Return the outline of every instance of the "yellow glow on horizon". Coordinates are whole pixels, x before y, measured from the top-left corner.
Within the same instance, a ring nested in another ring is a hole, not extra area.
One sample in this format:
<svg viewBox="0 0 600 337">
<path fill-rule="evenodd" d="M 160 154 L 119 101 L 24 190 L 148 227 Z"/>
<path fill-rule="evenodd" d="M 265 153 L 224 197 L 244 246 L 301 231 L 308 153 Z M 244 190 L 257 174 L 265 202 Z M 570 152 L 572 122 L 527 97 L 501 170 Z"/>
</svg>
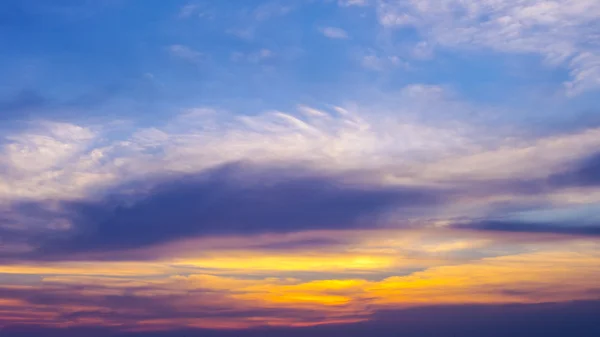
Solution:
<svg viewBox="0 0 600 337">
<path fill-rule="evenodd" d="M 29 303 L 26 296 L 0 298 L 0 316 L 15 317 L 12 321 L 37 322 L 43 325 L 75 326 L 88 324 L 117 325 L 127 323 L 145 330 L 167 329 L 171 327 L 240 328 L 265 325 L 282 326 L 301 326 L 365 320 L 378 309 L 447 304 L 479 304 L 553 302 L 600 299 L 596 284 L 600 276 L 600 246 L 596 240 L 573 240 L 554 243 L 524 245 L 514 254 L 479 259 L 457 260 L 449 253 L 477 247 L 484 249 L 493 242 L 479 237 L 429 237 L 427 233 L 411 233 L 407 237 L 389 231 L 366 238 L 352 246 L 324 252 L 306 250 L 290 252 L 251 250 L 208 250 L 193 257 L 172 258 L 160 261 L 31 263 L 18 265 L 0 265 L 0 273 L 11 274 L 11 280 L 38 274 L 41 280 L 16 286 L 4 285 L 5 292 L 14 289 L 16 294 L 41 292 L 53 295 L 57 302 L 45 304 Z M 211 317 L 157 319 L 153 315 L 131 322 L 119 314 L 152 312 L 152 306 L 128 305 L 105 300 L 124 296 L 139 299 L 141 303 L 158 303 L 188 313 L 223 312 L 223 316 Z M 76 312 L 114 312 L 110 318 L 84 317 L 69 321 L 60 318 Z M 83 299 L 61 305 L 60 298 Z M 408 272 L 409 268 L 416 267 L 420 271 Z M 227 312 L 237 313 L 228 318 Z"/>
<path fill-rule="evenodd" d="M 593 249 L 586 252 L 540 252 L 490 258 L 461 265 L 434 267 L 407 276 L 391 277 L 370 287 L 365 291 L 377 297 L 376 303 L 384 304 L 405 303 L 428 303 L 432 304 L 445 303 L 520 303 L 585 299 L 591 296 L 586 290 L 594 290 L 594 280 L 600 279 L 600 254 Z M 548 293 L 543 290 L 550 286 L 553 291 Z"/>
<path fill-rule="evenodd" d="M 334 271 L 357 270 L 366 270 L 364 271 L 386 269 L 395 265 L 395 259 L 393 256 L 375 255 L 331 254 L 327 255 L 264 255 L 247 253 L 242 253 L 237 256 L 233 256 L 229 253 L 225 256 L 216 256 L 193 259 L 178 260 L 173 264 L 183 266 L 191 266 L 199 268 L 209 268 L 220 269 L 241 270 L 249 272 L 256 271 L 286 271 L 290 272 L 297 271 Z"/>
</svg>

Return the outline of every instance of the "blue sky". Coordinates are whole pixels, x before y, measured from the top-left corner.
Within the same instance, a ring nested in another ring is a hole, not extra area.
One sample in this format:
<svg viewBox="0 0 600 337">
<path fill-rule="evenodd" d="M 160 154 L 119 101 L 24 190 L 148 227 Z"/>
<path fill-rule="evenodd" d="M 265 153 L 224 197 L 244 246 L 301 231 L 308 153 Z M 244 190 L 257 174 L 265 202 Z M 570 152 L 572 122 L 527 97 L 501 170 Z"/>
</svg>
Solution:
<svg viewBox="0 0 600 337">
<path fill-rule="evenodd" d="M 244 113 L 255 113 L 267 109 L 288 109 L 298 104 L 345 104 L 352 102 L 371 104 L 394 95 L 403 87 L 414 83 L 442 86 L 463 100 L 478 104 L 506 107 L 508 111 L 495 115 L 488 113 L 483 119 L 513 123 L 550 124 L 553 120 L 599 108 L 592 95 L 599 85 L 583 81 L 573 90 L 566 89 L 564 84 L 573 81 L 571 59 L 596 47 L 593 40 L 580 36 L 568 46 L 560 46 L 564 41 L 555 40 L 556 48 L 570 54 L 560 62 L 544 60 L 556 51 L 545 51 L 546 46 L 531 46 L 553 38 L 553 32 L 543 32 L 544 26 L 523 27 L 514 46 L 507 46 L 502 36 L 496 38 L 488 36 L 484 24 L 464 40 L 480 38 L 480 42 L 445 41 L 446 36 L 436 36 L 435 29 L 457 30 L 451 24 L 426 22 L 419 26 L 389 24 L 384 21 L 385 15 L 396 15 L 394 4 L 364 2 L 308 1 L 265 2 L 258 1 L 198 2 L 120 1 L 97 2 L 61 1 L 49 3 L 37 1 L 8 1 L 3 4 L 2 67 L 3 78 L 0 88 L 4 103 L 14 102 L 24 113 L 47 114 L 34 106 L 53 103 L 57 114 L 77 115 L 88 114 L 102 115 L 107 113 L 146 120 L 157 118 L 199 105 L 213 105 Z M 591 20 L 579 22 L 567 16 L 564 24 L 579 24 L 582 30 L 595 23 Z M 592 77 L 598 66 L 590 60 L 588 67 Z M 531 114 L 533 121 L 522 115 Z"/>
<path fill-rule="evenodd" d="M 589 318 L 600 302 L 597 281 L 600 276 L 600 4 L 597 0 L 195 0 L 55 0 L 5 0 L 0 3 L 0 326 L 12 336 L 91 333 L 156 332 L 158 336 L 176 336 L 177 329 L 199 334 L 254 336 L 266 332 L 273 336 L 307 333 L 300 326 L 316 326 L 315 335 L 328 335 L 334 327 L 362 336 L 371 328 L 393 336 L 402 327 L 393 317 L 409 315 L 416 335 L 423 335 L 450 313 L 462 323 L 447 329 L 490 337 L 526 307 L 530 316 L 509 328 L 547 337 L 548 329 L 534 322 L 567 315 L 572 323 L 550 331 L 583 336 L 599 329 Z M 494 322 L 473 322 L 472 311 L 493 312 Z"/>
</svg>

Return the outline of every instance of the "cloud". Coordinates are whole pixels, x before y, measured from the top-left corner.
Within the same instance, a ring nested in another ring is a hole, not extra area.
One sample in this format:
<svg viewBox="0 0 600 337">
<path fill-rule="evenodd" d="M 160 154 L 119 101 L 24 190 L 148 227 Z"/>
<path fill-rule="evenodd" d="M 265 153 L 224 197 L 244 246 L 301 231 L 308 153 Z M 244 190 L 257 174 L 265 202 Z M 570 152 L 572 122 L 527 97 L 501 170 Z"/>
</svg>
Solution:
<svg viewBox="0 0 600 337">
<path fill-rule="evenodd" d="M 415 187 L 402 187 L 388 188 L 344 183 L 343 177 L 330 177 L 290 170 L 273 169 L 257 170 L 238 164 L 224 166 L 195 176 L 165 180 L 141 195 L 119 195 L 119 187 L 110 193 L 110 199 L 93 203 L 78 202 L 65 204 L 56 216 L 72 220 L 70 231 L 59 235 L 67 239 L 49 240 L 41 244 L 39 253 L 46 254 L 136 248 L 195 236 L 232 234 L 239 235 L 304 231 L 318 229 L 341 229 L 375 225 L 378 217 L 391 208 L 437 204 L 443 197 L 439 192 Z M 124 188 L 135 188 L 134 184 Z"/>
<path fill-rule="evenodd" d="M 187 18 L 195 14 L 197 11 L 199 7 L 197 4 L 187 4 L 181 8 L 179 14 L 179 18 Z"/>
<path fill-rule="evenodd" d="M 369 2 L 369 0 L 338 0 L 338 5 L 343 7 L 358 6 L 366 6 Z"/>
<path fill-rule="evenodd" d="M 346 253 L 334 257 L 315 254 L 303 256 L 306 265 L 297 264 L 301 256 L 291 254 L 288 259 L 282 258 L 277 262 L 263 258 L 264 266 L 271 268 L 267 274 L 256 275 L 252 269 L 261 262 L 250 256 L 244 261 L 240 253 L 215 255 L 214 265 L 201 267 L 165 260 L 161 262 L 94 263 L 91 269 L 91 262 L 42 264 L 30 264 L 31 271 L 22 271 L 40 275 L 39 279 L 28 283 L 18 282 L 0 285 L 0 308 L 9 309 L 24 321 L 37 320 L 37 324 L 50 325 L 69 322 L 73 325 L 86 325 L 91 318 L 100 319 L 104 325 L 112 325 L 127 330 L 134 328 L 152 330 L 157 327 L 150 323 L 161 317 L 165 319 L 160 326 L 170 329 L 177 327 L 253 327 L 273 324 L 286 326 L 307 325 L 365 320 L 383 310 L 392 308 L 425 307 L 445 304 L 449 305 L 515 303 L 562 302 L 597 298 L 598 259 L 597 242 L 580 241 L 557 248 L 555 244 L 549 244 L 529 252 L 481 259 L 449 261 L 405 274 L 394 268 L 372 280 L 365 280 L 366 273 L 336 278 L 326 270 L 331 267 L 344 268 L 352 256 Z M 286 268 L 299 271 L 302 266 L 310 269 L 310 264 L 323 268 L 321 277 L 305 279 L 281 275 Z M 240 273 L 232 274 L 230 259 L 238 259 Z M 0 270 L 19 269 L 20 265 L 2 265 Z M 354 261 L 358 265 L 368 262 L 368 255 Z M 569 274 L 557 267 L 557 260 L 564 268 L 571 268 Z M 213 256 L 204 254 L 197 256 L 198 260 Z M 373 272 L 382 271 L 382 266 L 375 266 Z M 387 255 L 397 257 L 398 253 L 394 252 Z M 403 259 L 415 260 L 415 255 Z"/>
<path fill-rule="evenodd" d="M 138 249 L 192 237 L 271 233 L 300 232 L 309 230 L 363 228 L 384 216 L 387 221 L 403 228 L 405 218 L 427 216 L 447 221 L 459 214 L 471 222 L 502 205 L 534 207 L 548 203 L 573 203 L 576 198 L 593 200 L 596 183 L 594 154 L 600 143 L 599 130 L 591 129 L 569 134 L 536 139 L 504 140 L 484 146 L 463 136 L 462 130 L 454 131 L 407 122 L 389 117 L 369 119 L 358 113 L 341 108 L 319 109 L 300 106 L 296 114 L 271 111 L 253 116 L 237 116 L 207 108 L 190 110 L 161 126 L 134 128 L 125 138 L 105 139 L 103 127 L 60 123 L 45 123 L 10 136 L 2 151 L 2 174 L 0 178 L 0 204 L 4 211 L 2 230 L 19 240 L 4 256 L 9 257 L 29 249 L 31 258 L 64 256 L 67 251 L 94 252 Z M 402 102 L 447 102 L 451 95 L 441 87 L 415 83 L 403 89 L 398 96 Z M 270 201 L 269 195 L 279 197 Z"/>
<path fill-rule="evenodd" d="M 596 51 L 592 52 L 582 52 L 573 57 L 569 63 L 570 69 L 571 80 L 565 83 L 565 85 L 568 95 L 575 96 L 583 92 L 600 87 L 600 52 Z"/>
<path fill-rule="evenodd" d="M 300 249 L 324 247 L 332 247 L 340 244 L 340 241 L 332 238 L 314 238 L 312 239 L 301 239 L 288 241 L 274 242 L 261 244 L 257 244 L 252 248 L 272 250 L 289 250 Z"/>
<path fill-rule="evenodd" d="M 549 179 L 550 183 L 559 186 L 600 186 L 600 153 L 595 153 L 578 161 L 570 168 L 558 173 L 552 175 Z"/>
<path fill-rule="evenodd" d="M 600 128 L 590 126 L 550 136 L 501 130 L 498 122 L 488 127 L 456 121 L 482 115 L 502 115 L 502 111 L 460 101 L 459 93 L 430 82 L 453 73 L 427 68 L 428 83 L 405 84 L 419 74 L 398 77 L 351 70 L 341 77 L 323 73 L 320 96 L 328 96 L 330 81 L 376 78 L 394 93 L 370 106 L 348 103 L 343 106 L 318 104 L 258 112 L 251 108 L 230 112 L 218 107 L 195 106 L 164 118 L 98 123 L 85 117 L 69 122 L 35 120 L 18 128 L 2 126 L 0 157 L 0 335 L 93 334 L 89 329 L 108 325 L 98 335 L 174 335 L 325 336 L 470 335 L 596 335 L 598 304 L 571 302 L 600 299 L 599 209 L 600 201 Z M 391 44 L 356 52 L 356 61 L 371 70 L 390 72 L 407 64 L 394 53 L 405 52 L 420 60 L 432 57 L 433 49 L 490 50 L 511 53 L 542 55 L 548 66 L 567 66 L 572 75 L 565 85 L 572 96 L 596 86 L 597 42 L 573 34 L 580 29 L 596 30 L 596 25 L 579 6 L 595 14 L 590 2 L 490 1 L 384 1 L 328 0 L 324 6 L 336 12 L 338 6 L 376 5 L 382 29 L 376 39 Z M 261 7 L 229 5 L 207 29 L 222 32 L 231 27 L 250 27 L 245 36 L 274 47 L 283 36 L 312 46 L 292 29 L 276 30 L 291 21 L 315 29 L 315 23 L 297 22 L 303 15 L 275 18 L 290 12 L 289 2 L 273 2 Z M 92 93 L 66 100 L 51 100 L 31 89 L 0 99 L 0 108 L 12 115 L 99 103 L 108 95 Z M 261 66 L 286 58 L 286 48 L 266 49 L 251 43 L 235 58 Z M 195 66 L 205 58 L 193 45 L 165 45 L 164 55 Z M 407 50 L 397 49 L 390 31 L 409 24 Z M 229 76 L 218 69 L 208 75 L 210 93 L 223 89 L 222 75 Z M 350 38 L 341 28 L 327 27 L 320 32 L 332 38 Z M 181 17 L 199 16 L 194 4 L 180 12 Z M 368 24 L 373 22 L 363 8 L 352 8 Z M 554 304 L 533 305 L 540 302 L 563 302 L 569 316 Z M 275 80 L 268 90 L 287 91 Z M 302 80 L 295 89 L 314 91 Z M 179 19 L 175 26 L 199 23 Z M 31 326 L 20 333 L 14 323 Z M 135 111 L 138 104 L 122 96 Z M 298 69 L 288 68 L 287 74 L 294 77 Z M 58 326 L 80 330 L 52 330 Z M 224 98 L 199 95 L 212 101 Z M 160 69 L 150 70 L 162 79 Z M 302 74 L 310 82 L 315 76 Z"/>
<path fill-rule="evenodd" d="M 599 88 L 598 76 L 600 48 L 595 32 L 599 27 L 596 19 L 600 13 L 600 4 L 594 0 L 578 1 L 575 6 L 571 0 L 547 1 L 530 0 L 484 1 L 437 0 L 409 1 L 381 0 L 376 6 L 380 23 L 389 28 L 408 26 L 415 27 L 427 42 L 442 46 L 465 49 L 486 48 L 501 52 L 525 54 L 535 53 L 542 56 L 547 64 L 553 66 L 565 66 L 571 70 L 571 79 L 564 84 L 568 96 Z"/>
<path fill-rule="evenodd" d="M 1 156 L 3 169 L 0 179 L 0 197 L 14 200 L 55 198 L 64 200 L 76 198 L 108 188 L 114 184 L 173 172 L 182 174 L 200 172 L 208 168 L 231 162 L 250 160 L 264 165 L 292 162 L 324 172 L 375 169 L 401 156 L 404 162 L 412 161 L 415 152 L 443 152 L 447 149 L 463 146 L 465 139 L 456 131 L 401 121 L 366 120 L 362 115 L 338 107 L 309 114 L 306 107 L 300 107 L 298 113 L 286 113 L 278 111 L 268 111 L 254 116 L 238 115 L 207 108 L 190 109 L 162 125 L 140 128 L 117 124 L 83 125 L 64 123 L 34 123 L 24 130 L 15 130 L 6 136 Z M 93 134 L 85 137 L 65 137 L 58 133 L 67 134 L 76 130 Z M 40 166 L 32 161 L 35 157 L 42 159 L 49 156 L 48 163 Z M 115 129 L 125 136 L 114 138 L 111 134 Z M 365 163 L 365 156 L 372 159 Z"/>
<path fill-rule="evenodd" d="M 238 62 L 242 61 L 246 61 L 252 63 L 259 63 L 273 58 L 275 54 L 271 50 L 263 48 L 257 51 L 245 54 L 246 53 L 236 52 L 232 53 L 231 58 L 234 61 Z"/>
<path fill-rule="evenodd" d="M 463 229 L 469 229 L 487 231 L 509 232 L 522 233 L 542 233 L 566 235 L 595 237 L 600 236 L 600 224 L 593 226 L 582 226 L 574 223 L 558 224 L 531 223 L 531 222 L 503 220 L 485 220 L 462 224 L 453 225 L 454 228 Z"/>
<path fill-rule="evenodd" d="M 172 331 L 153 331 L 116 333 L 114 328 L 86 327 L 55 328 L 49 327 L 45 328 L 33 325 L 28 327 L 15 325 L 6 327 L 2 333 L 7 337 L 26 337 L 30 336 L 71 337 L 82 336 L 99 337 L 115 335 L 119 337 L 280 337 L 284 336 L 295 337 L 311 336 L 320 337 L 332 336 L 365 337 L 375 334 L 381 337 L 395 337 L 399 335 L 409 337 L 429 336 L 500 337 L 508 335 L 518 337 L 557 337 L 574 334 L 583 337 L 596 337 L 600 332 L 600 326 L 597 322 L 596 314 L 600 308 L 599 301 L 575 301 L 568 303 L 551 303 L 508 305 L 450 305 L 419 308 L 381 310 L 369 321 L 351 324 L 337 324 L 307 327 L 262 327 L 244 330 L 230 329 L 179 329 Z"/>
<path fill-rule="evenodd" d="M 249 28 L 239 29 L 231 29 L 227 30 L 227 33 L 235 36 L 241 39 L 250 41 L 254 38 L 256 29 L 253 27 L 247 27 Z"/>
<path fill-rule="evenodd" d="M 424 60 L 430 59 L 434 57 L 434 49 L 430 42 L 424 41 L 419 41 L 414 47 L 412 51 L 412 55 L 417 59 Z"/>
<path fill-rule="evenodd" d="M 282 320 L 307 319 L 326 319 L 324 314 L 305 309 L 281 308 L 274 309 L 264 308 L 254 305 L 234 304 L 227 297 L 227 292 L 216 289 L 206 290 L 199 288 L 189 292 L 185 290 L 181 291 L 171 288 L 141 281 L 136 283 L 128 282 L 119 283 L 109 280 L 107 285 L 86 283 L 85 279 L 79 279 L 78 285 L 49 280 L 43 288 L 30 287 L 20 288 L 0 287 L 0 297 L 5 300 L 10 299 L 29 305 L 32 310 L 22 318 L 21 322 L 30 324 L 51 325 L 57 323 L 67 323 L 73 325 L 85 325 L 85 321 L 101 319 L 106 323 L 119 324 L 123 330 L 129 327 L 143 328 L 154 320 L 172 321 L 165 326 L 171 327 L 188 325 L 184 322 L 203 322 L 208 327 L 212 326 L 216 328 L 225 322 L 232 324 L 232 318 L 239 321 L 238 327 L 256 326 L 261 324 L 251 323 L 255 320 L 264 321 L 268 316 Z M 47 307 L 64 308 L 54 312 L 46 310 Z M 189 302 L 190 294 L 195 299 L 196 304 Z M 0 324 L 7 324 L 0 317 Z M 180 286 L 186 287 L 185 283 L 181 282 Z M 90 293 L 86 294 L 85 287 Z"/>
<path fill-rule="evenodd" d="M 7 138 L 12 142 L 6 146 L 5 156 L 3 163 L 21 171 L 42 171 L 54 168 L 82 152 L 89 143 L 95 136 L 92 130 L 86 128 L 64 123 L 43 122 L 45 123 L 38 123 L 39 131 L 48 135 L 48 137 L 34 134 L 27 134 Z"/>
<path fill-rule="evenodd" d="M 372 321 L 352 324 L 337 324 L 312 327 L 264 327 L 244 330 L 216 329 L 179 329 L 174 331 L 132 332 L 117 334 L 118 337 L 280 337 L 284 336 L 295 337 L 311 336 L 320 337 L 341 335 L 351 337 L 365 337 L 375 334 L 382 337 L 394 337 L 400 335 L 408 337 L 453 335 L 468 337 L 500 337 L 508 335 L 518 337 L 558 337 L 573 334 L 583 337 L 593 337 L 600 333 L 600 328 L 595 319 L 595 314 L 600 308 L 598 301 L 577 301 L 565 304 L 555 304 L 551 303 L 519 305 L 481 305 L 441 306 L 381 311 Z M 92 337 L 110 336 L 116 332 L 112 328 L 42 328 L 35 326 L 10 326 L 4 330 L 6 337 L 26 337 L 34 335 L 57 337 L 72 337 L 84 335 Z"/>
<path fill-rule="evenodd" d="M 202 59 L 203 55 L 201 52 L 196 51 L 189 47 L 182 45 L 176 44 L 168 47 L 168 52 L 173 56 L 185 60 L 189 62 L 196 63 Z"/>
<path fill-rule="evenodd" d="M 501 146 L 481 151 L 470 151 L 427 164 L 421 167 L 419 174 L 424 180 L 473 180 L 504 181 L 512 179 L 523 181 L 546 180 L 555 174 L 562 175 L 578 175 L 570 170 L 583 170 L 580 166 L 582 160 L 595 154 L 600 143 L 600 129 L 589 129 L 566 134 L 553 135 L 537 138 L 506 143 Z M 409 92 L 423 93 L 419 86 Z M 557 176 L 550 179 L 557 181 L 561 179 Z M 436 88 L 431 88 L 437 96 Z"/>
<path fill-rule="evenodd" d="M 478 219 L 465 223 L 453 225 L 457 228 L 504 232 L 543 233 L 592 237 L 600 235 L 600 216 L 592 210 L 596 208 L 598 200 L 592 198 L 581 203 L 574 200 L 566 203 L 566 207 L 562 207 L 555 201 L 550 201 L 550 206 L 529 206 L 530 209 L 525 211 L 516 206 L 517 212 L 501 207 L 497 210 L 491 209 L 494 214 L 485 219 Z M 488 190 L 504 186 L 505 191 L 511 191 L 517 195 L 521 193 L 548 196 L 564 190 L 575 189 L 580 189 L 580 193 L 591 195 L 600 185 L 600 156 L 597 152 L 569 162 L 554 166 L 555 171 L 538 178 L 506 180 L 498 182 L 489 182 L 484 184 Z M 521 205 L 525 210 L 529 207 Z"/>
<path fill-rule="evenodd" d="M 409 65 L 397 56 L 382 56 L 372 51 L 370 51 L 363 55 L 359 59 L 360 63 L 364 68 L 376 71 L 383 71 L 387 69 L 394 68 L 402 66 L 408 69 Z"/>
<path fill-rule="evenodd" d="M 332 39 L 348 39 L 349 37 L 346 31 L 340 28 L 334 27 L 325 27 L 320 29 L 321 33 L 325 36 Z"/>
<path fill-rule="evenodd" d="M 286 15 L 292 11 L 295 7 L 288 5 L 283 5 L 278 2 L 269 2 L 258 6 L 255 8 L 252 14 L 255 20 L 260 21 L 264 21 L 272 18 Z"/>
</svg>

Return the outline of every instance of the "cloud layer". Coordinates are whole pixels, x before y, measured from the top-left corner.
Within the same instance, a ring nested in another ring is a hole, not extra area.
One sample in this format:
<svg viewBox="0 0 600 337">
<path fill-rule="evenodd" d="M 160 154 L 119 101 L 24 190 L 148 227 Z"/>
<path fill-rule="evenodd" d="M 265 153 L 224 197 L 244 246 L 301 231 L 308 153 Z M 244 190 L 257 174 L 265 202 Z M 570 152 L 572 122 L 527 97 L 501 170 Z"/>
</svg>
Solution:
<svg viewBox="0 0 600 337">
<path fill-rule="evenodd" d="M 0 179 L 0 336 L 10 336 L 345 336 L 577 336 L 597 336 L 600 266 L 600 131 L 595 94 L 600 88 L 599 1 L 590 0 L 297 0 L 240 1 L 82 2 L 0 1 Z"/>
</svg>

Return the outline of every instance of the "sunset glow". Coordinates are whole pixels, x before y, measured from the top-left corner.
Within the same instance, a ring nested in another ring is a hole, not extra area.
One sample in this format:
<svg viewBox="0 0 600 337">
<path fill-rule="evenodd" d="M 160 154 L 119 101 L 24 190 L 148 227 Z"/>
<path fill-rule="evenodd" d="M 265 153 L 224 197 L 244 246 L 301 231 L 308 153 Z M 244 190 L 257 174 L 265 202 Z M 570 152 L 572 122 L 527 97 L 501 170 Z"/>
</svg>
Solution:
<svg viewBox="0 0 600 337">
<path fill-rule="evenodd" d="M 0 337 L 365 337 L 527 337 L 600 336 L 600 60 L 600 1 L 594 0 L 196 0 L 4 0 L 0 2 Z"/>
</svg>

